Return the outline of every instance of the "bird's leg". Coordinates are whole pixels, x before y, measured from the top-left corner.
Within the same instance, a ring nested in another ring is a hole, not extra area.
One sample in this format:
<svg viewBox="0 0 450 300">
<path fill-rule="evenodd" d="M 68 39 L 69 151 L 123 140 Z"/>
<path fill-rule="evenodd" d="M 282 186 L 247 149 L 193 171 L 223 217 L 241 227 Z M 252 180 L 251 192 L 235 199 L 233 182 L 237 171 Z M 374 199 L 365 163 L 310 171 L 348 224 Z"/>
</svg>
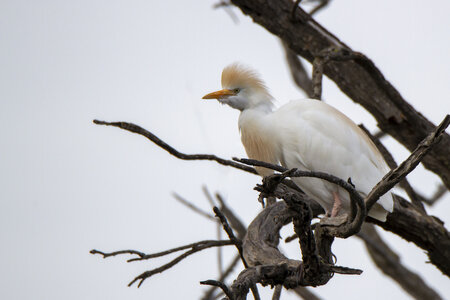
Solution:
<svg viewBox="0 0 450 300">
<path fill-rule="evenodd" d="M 333 207 L 331 213 L 331 217 L 336 217 L 338 214 L 341 208 L 342 204 L 342 202 L 339 196 L 338 192 L 333 192 L 333 200 L 334 198 Z"/>
</svg>

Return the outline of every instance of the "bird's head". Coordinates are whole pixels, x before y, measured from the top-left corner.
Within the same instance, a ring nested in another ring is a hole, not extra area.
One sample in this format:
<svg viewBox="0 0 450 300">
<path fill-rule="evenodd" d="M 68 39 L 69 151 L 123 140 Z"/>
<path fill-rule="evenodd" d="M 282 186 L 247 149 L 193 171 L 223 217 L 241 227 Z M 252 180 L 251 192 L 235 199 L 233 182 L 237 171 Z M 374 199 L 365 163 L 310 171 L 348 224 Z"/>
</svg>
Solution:
<svg viewBox="0 0 450 300">
<path fill-rule="evenodd" d="M 226 67 L 223 71 L 221 81 L 223 89 L 215 92 L 210 93 L 204 96 L 203 99 L 217 99 L 220 103 L 229 105 L 230 106 L 241 111 L 246 109 L 259 107 L 267 109 L 271 109 L 273 99 L 265 85 L 256 72 L 249 68 L 238 64 L 233 64 Z"/>
</svg>

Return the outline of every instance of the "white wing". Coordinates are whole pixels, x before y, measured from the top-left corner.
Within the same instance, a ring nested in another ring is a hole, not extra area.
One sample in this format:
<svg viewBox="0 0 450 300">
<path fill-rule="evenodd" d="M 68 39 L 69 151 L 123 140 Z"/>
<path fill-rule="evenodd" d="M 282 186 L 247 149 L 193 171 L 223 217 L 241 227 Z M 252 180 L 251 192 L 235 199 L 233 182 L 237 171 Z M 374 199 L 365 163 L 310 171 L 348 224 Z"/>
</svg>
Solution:
<svg viewBox="0 0 450 300">
<path fill-rule="evenodd" d="M 302 169 L 329 173 L 345 180 L 350 178 L 360 193 L 367 195 L 373 187 L 389 170 L 383 158 L 375 146 L 360 128 L 351 120 L 334 108 L 321 101 L 307 99 L 303 100 L 292 101 L 273 113 L 272 117 L 277 127 L 275 130 L 280 134 L 280 147 L 279 152 L 280 162 L 289 168 L 296 167 Z M 308 193 L 318 200 L 327 211 L 332 202 L 332 192 L 338 190 L 341 197 L 344 201 L 344 206 L 349 206 L 348 194 L 342 190 L 337 189 L 336 185 L 325 183 L 321 180 L 301 178 L 294 180 Z M 386 195 L 377 202 L 386 210 L 392 212 L 393 202 L 391 195 Z M 374 209 L 374 217 L 384 218 L 378 215 Z"/>
</svg>

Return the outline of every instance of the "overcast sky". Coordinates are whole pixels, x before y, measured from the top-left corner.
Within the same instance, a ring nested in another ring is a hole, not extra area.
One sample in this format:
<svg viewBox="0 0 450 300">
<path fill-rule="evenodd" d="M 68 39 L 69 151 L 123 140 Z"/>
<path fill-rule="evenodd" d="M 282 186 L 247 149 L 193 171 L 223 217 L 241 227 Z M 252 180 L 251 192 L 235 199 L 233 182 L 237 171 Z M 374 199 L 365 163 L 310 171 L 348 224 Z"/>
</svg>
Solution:
<svg viewBox="0 0 450 300">
<path fill-rule="evenodd" d="M 144 262 L 126 263 L 127 256 L 106 259 L 88 254 L 92 248 L 107 251 L 131 249 L 154 252 L 201 240 L 216 238 L 216 225 L 178 204 L 170 194 L 176 192 L 208 211 L 209 205 L 200 189 L 202 185 L 221 193 L 246 223 L 250 222 L 260 210 L 253 187 L 260 178 L 208 162 L 189 162 L 177 160 L 142 137 L 117 129 L 92 125 L 93 119 L 134 122 L 148 129 L 181 151 L 189 153 L 212 153 L 226 158 L 245 156 L 237 128 L 238 112 L 211 101 L 201 101 L 203 95 L 220 87 L 220 73 L 224 66 L 239 61 L 258 69 L 280 105 L 305 96 L 292 83 L 279 41 L 236 9 L 232 10 L 240 21 L 237 25 L 224 10 L 211 8 L 218 1 L 43 1 L 0 0 L 0 240 L 0 299 L 198 299 L 205 289 L 197 282 L 217 277 L 216 252 L 212 249 L 196 254 L 171 269 L 148 280 L 139 288 L 126 286 L 138 274 L 167 262 L 168 258 Z M 318 21 L 354 49 L 368 55 L 406 99 L 429 120 L 437 124 L 450 110 L 450 78 L 449 1 L 375 1 L 346 0 L 334 2 L 317 16 Z M 410 299 L 399 287 L 372 265 L 359 239 L 336 240 L 333 246 L 339 265 L 364 269 L 362 276 L 337 275 L 325 286 L 313 290 L 325 299 Z M 381 232 L 406 265 L 417 272 L 445 298 L 450 298 L 450 282 L 428 260 L 422 250 L 389 233 Z M 374 130 L 377 122 L 326 79 L 323 98 L 356 121 Z M 408 177 L 421 192 L 429 196 L 440 182 L 436 176 L 419 168 Z M 450 198 L 449 194 L 428 211 L 446 222 L 450 222 Z M 386 142 L 398 161 L 405 159 L 409 152 L 387 137 Z M 291 257 L 301 257 L 295 243 L 284 250 Z M 230 247 L 225 256 L 229 260 L 236 252 Z M 271 296 L 268 290 L 262 293 L 265 299 Z"/>
</svg>

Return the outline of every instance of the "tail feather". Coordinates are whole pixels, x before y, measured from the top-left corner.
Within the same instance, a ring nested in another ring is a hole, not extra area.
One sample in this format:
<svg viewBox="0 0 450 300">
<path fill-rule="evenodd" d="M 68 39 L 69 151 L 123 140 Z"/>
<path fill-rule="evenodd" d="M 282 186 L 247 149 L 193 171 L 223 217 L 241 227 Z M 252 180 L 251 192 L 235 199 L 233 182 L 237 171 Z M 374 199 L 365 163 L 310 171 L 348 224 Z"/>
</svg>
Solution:
<svg viewBox="0 0 450 300">
<path fill-rule="evenodd" d="M 388 194 L 383 195 L 371 209 L 368 213 L 368 216 L 372 217 L 382 222 L 385 222 L 388 214 L 393 212 L 394 203 L 393 199 L 393 195 L 390 193 L 386 193 Z"/>
<path fill-rule="evenodd" d="M 382 222 L 385 222 L 389 213 L 388 211 L 383 208 L 385 207 L 383 207 L 377 203 L 371 208 L 371 209 L 367 215 Z"/>
</svg>

